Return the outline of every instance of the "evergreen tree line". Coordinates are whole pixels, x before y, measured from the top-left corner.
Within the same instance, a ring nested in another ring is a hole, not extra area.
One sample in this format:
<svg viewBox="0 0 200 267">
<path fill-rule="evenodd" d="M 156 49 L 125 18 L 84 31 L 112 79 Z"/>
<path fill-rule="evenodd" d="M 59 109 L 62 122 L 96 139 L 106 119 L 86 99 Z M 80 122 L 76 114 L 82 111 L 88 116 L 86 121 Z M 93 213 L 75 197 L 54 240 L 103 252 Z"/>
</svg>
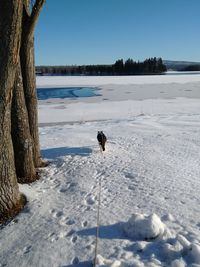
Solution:
<svg viewBox="0 0 200 267">
<path fill-rule="evenodd" d="M 200 71 L 200 65 L 198 64 L 192 64 L 194 65 L 190 65 L 185 67 L 180 70 L 182 71 Z"/>
<path fill-rule="evenodd" d="M 152 74 L 161 74 L 167 70 L 165 65 L 163 63 L 162 58 L 158 58 L 154 57 L 155 58 L 149 58 L 142 62 L 137 62 L 130 58 L 125 61 L 122 59 L 117 60 L 114 64 L 110 65 L 92 65 L 70 66 L 40 66 L 36 67 L 36 73 L 42 75 L 46 74 L 55 75 L 136 75 L 147 74 L 145 75 Z"/>
</svg>

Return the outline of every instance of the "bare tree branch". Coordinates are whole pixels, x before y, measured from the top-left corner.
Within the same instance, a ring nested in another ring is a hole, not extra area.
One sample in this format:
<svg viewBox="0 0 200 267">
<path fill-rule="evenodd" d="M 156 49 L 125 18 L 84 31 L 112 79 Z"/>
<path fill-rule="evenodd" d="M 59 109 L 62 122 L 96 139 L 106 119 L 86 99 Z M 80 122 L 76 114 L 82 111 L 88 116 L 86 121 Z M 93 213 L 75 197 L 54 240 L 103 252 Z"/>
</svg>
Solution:
<svg viewBox="0 0 200 267">
<path fill-rule="evenodd" d="M 34 32 L 35 27 L 38 20 L 39 15 L 43 6 L 45 2 L 45 0 L 35 0 L 35 2 L 33 1 L 31 1 L 31 4 L 33 4 L 32 10 L 30 15 L 29 18 L 29 35 L 32 35 Z"/>
<path fill-rule="evenodd" d="M 32 9 L 35 3 L 35 0 L 31 0 L 31 5 Z"/>
</svg>

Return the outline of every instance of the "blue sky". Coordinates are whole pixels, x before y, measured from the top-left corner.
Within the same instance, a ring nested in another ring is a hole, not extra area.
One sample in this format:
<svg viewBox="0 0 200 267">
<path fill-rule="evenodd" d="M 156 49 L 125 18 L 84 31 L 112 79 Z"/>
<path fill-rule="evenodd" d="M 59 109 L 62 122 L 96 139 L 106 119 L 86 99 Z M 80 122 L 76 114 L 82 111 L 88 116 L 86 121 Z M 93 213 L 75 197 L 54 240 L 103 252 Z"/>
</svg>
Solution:
<svg viewBox="0 0 200 267">
<path fill-rule="evenodd" d="M 35 41 L 36 65 L 71 65 L 94 64 L 109 64 L 120 58 L 126 59 L 130 57 L 136 60 L 143 60 L 149 57 L 161 57 L 164 59 L 194 61 L 200 61 L 200 0 L 46 0 L 46 3 L 42 11 L 36 28 Z"/>
</svg>

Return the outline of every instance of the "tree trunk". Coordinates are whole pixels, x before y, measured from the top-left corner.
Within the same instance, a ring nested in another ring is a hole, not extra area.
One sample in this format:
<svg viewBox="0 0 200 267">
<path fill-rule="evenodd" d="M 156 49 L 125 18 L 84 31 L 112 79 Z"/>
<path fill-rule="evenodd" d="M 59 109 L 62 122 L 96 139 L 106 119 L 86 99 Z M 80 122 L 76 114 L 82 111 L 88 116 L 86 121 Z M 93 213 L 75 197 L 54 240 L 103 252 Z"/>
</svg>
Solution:
<svg viewBox="0 0 200 267">
<path fill-rule="evenodd" d="M 22 44 L 20 52 L 21 63 L 23 83 L 26 103 L 28 114 L 30 130 L 33 142 L 33 154 L 35 167 L 41 167 L 45 165 L 41 159 L 39 139 L 38 124 L 37 96 L 36 89 L 35 61 L 34 58 L 34 31 L 37 20 L 42 7 L 44 3 L 44 0 L 37 0 L 32 10 L 32 13 L 30 13 L 29 1 L 25 2 L 23 13 L 22 38 Z"/>
<path fill-rule="evenodd" d="M 25 102 L 23 86 L 21 74 L 21 67 L 19 62 L 17 70 L 16 75 L 14 86 L 13 94 L 12 109 L 12 136 L 15 158 L 15 165 L 18 182 L 23 183 L 29 183 L 35 181 L 37 178 L 36 171 L 34 165 L 33 158 L 32 139 L 30 133 L 28 115 Z"/>
<path fill-rule="evenodd" d="M 15 78 L 15 74 L 19 59 L 19 54 L 21 30 L 22 10 L 22 0 L 0 0 L 0 60 L 1 58 L 0 65 L 0 222 L 3 222 L 6 218 L 14 216 L 23 206 L 22 196 L 19 191 L 16 177 L 15 168 L 13 148 L 11 134 L 11 113 L 12 91 Z"/>
<path fill-rule="evenodd" d="M 23 38 L 23 44 L 21 50 L 21 56 L 22 72 L 24 91 L 25 93 L 26 105 L 28 112 L 29 123 L 31 136 L 32 136 L 33 144 L 33 154 L 35 167 L 40 167 L 41 165 L 40 150 L 39 138 L 38 127 L 38 114 L 37 105 L 36 85 L 34 65 L 34 47 L 33 38 L 32 36 L 31 40 L 24 40 L 27 38 Z"/>
</svg>

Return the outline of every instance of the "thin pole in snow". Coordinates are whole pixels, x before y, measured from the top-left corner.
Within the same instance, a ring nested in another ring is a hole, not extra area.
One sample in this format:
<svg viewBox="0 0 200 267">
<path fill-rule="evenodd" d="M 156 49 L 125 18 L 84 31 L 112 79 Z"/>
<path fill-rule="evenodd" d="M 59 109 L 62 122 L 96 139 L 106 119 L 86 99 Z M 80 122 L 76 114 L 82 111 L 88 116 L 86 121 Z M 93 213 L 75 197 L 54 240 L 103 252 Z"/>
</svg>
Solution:
<svg viewBox="0 0 200 267">
<path fill-rule="evenodd" d="M 97 259 L 98 247 L 99 234 L 100 220 L 100 215 L 101 199 L 101 194 L 102 180 L 101 180 L 103 172 L 99 177 L 99 185 L 98 190 L 99 188 L 98 197 L 98 201 L 97 214 L 97 218 L 96 235 L 96 239 L 95 254 L 93 267 L 96 267 L 97 263 Z M 103 158 L 104 158 L 103 156 L 103 152 L 101 148 L 101 145 L 100 147 L 100 151 Z"/>
<path fill-rule="evenodd" d="M 101 175 L 99 178 L 99 188 L 98 201 L 97 216 L 97 220 L 96 235 L 96 241 L 95 252 L 94 265 L 92 266 L 96 267 L 97 261 L 98 244 L 99 237 L 99 233 L 100 219 L 100 214 L 101 198 Z"/>
</svg>

